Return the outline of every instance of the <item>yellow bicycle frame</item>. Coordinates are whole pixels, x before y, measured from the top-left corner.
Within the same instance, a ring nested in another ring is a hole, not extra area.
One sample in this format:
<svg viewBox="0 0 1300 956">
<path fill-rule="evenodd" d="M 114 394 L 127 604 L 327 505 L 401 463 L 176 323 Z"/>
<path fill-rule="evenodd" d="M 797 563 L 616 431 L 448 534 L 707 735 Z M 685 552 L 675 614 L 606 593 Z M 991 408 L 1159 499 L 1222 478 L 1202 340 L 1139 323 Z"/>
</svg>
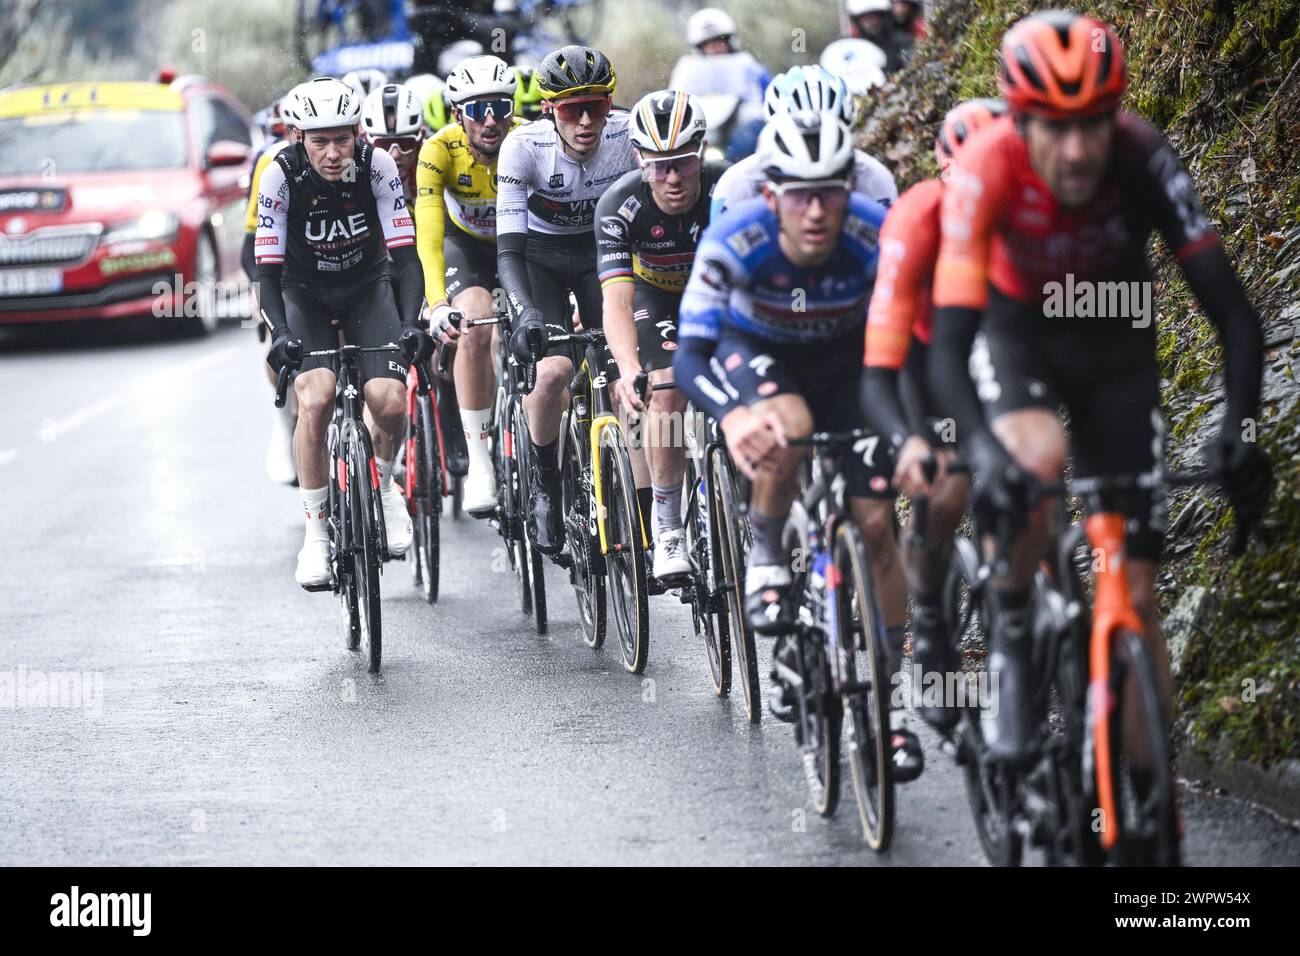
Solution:
<svg viewBox="0 0 1300 956">
<path fill-rule="evenodd" d="M 603 483 L 600 465 L 601 457 L 599 452 L 601 438 L 605 429 L 611 427 L 621 431 L 621 425 L 616 416 L 607 412 L 592 419 L 589 430 L 590 452 L 590 464 L 593 482 L 593 493 L 598 504 L 596 511 L 599 538 L 602 555 L 608 555 L 608 543 L 606 527 L 606 508 L 601 504 L 604 500 Z M 643 550 L 648 548 L 648 541 L 644 524 L 644 519 L 634 496 Z M 586 380 L 589 396 L 594 400 L 594 389 L 587 363 L 584 359 L 581 370 Z M 588 407 L 595 406 L 593 401 Z"/>
</svg>

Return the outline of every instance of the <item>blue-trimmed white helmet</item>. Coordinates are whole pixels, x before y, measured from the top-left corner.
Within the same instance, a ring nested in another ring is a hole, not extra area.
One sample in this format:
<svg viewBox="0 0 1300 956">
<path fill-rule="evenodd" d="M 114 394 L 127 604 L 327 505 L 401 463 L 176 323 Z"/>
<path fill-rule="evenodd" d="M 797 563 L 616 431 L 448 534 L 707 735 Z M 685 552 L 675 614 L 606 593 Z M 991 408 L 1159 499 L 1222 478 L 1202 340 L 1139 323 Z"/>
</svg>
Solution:
<svg viewBox="0 0 1300 956">
<path fill-rule="evenodd" d="M 852 128 L 856 120 L 857 110 L 856 100 L 844 79 L 819 65 L 794 67 L 774 77 L 768 87 L 764 99 L 765 115 L 769 120 L 778 113 L 800 110 L 811 110 L 815 112 L 833 112 Z"/>
<path fill-rule="evenodd" d="M 800 111 L 778 113 L 766 125 L 759 136 L 757 152 L 759 165 L 769 180 L 826 180 L 850 176 L 853 168 L 855 153 L 851 130 L 835 113 Z"/>
</svg>

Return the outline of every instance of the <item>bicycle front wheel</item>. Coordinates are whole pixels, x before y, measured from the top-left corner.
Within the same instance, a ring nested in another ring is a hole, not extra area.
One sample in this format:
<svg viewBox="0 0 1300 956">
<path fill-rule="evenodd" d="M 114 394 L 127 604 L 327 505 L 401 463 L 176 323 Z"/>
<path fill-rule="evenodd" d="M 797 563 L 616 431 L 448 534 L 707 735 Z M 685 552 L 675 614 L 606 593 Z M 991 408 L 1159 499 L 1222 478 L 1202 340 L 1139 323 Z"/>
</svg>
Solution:
<svg viewBox="0 0 1300 956">
<path fill-rule="evenodd" d="M 717 587 L 725 592 L 732 644 L 735 652 L 748 720 L 757 724 L 761 718 L 761 703 L 755 637 L 746 620 L 744 605 L 745 554 L 744 521 L 737 507 L 733 469 L 730 460 L 722 449 L 717 449 L 712 456 L 711 504 L 709 510 L 711 535 L 719 561 L 715 576 Z"/>
<path fill-rule="evenodd" d="M 889 682 L 884 673 L 883 625 L 860 533 L 854 523 L 842 522 L 835 536 L 834 563 L 841 586 L 835 596 L 835 622 L 839 637 L 841 694 L 847 732 L 851 775 L 864 838 L 873 851 L 885 852 L 892 841 L 895 805 L 890 740 Z"/>
<path fill-rule="evenodd" d="M 1114 704 L 1108 715 L 1110 733 L 1109 761 L 1099 751 L 1095 762 L 1099 795 L 1107 785 L 1113 796 L 1113 807 L 1105 823 L 1118 826 L 1118 838 L 1111 851 L 1111 859 L 1122 866 L 1179 866 L 1180 858 L 1176 796 L 1172 772 L 1167 725 L 1159 699 L 1152 658 L 1139 634 L 1121 629 L 1112 636 L 1111 654 L 1110 699 Z"/>
<path fill-rule="evenodd" d="M 533 614 L 537 635 L 544 635 L 547 631 L 547 609 L 544 577 L 540 553 L 537 548 L 527 537 L 526 520 L 521 520 L 517 555 L 520 572 L 521 594 L 521 604 L 524 612 Z M 519 514 L 526 514 L 525 502 L 528 489 L 531 485 L 531 463 L 527 450 L 523 447 L 529 433 L 522 400 L 516 396 L 511 403 L 513 434 L 515 438 L 515 459 L 517 463 L 517 479 L 519 491 Z"/>
<path fill-rule="evenodd" d="M 798 633 L 800 671 L 803 682 L 798 694 L 798 713 L 801 757 L 805 778 L 814 807 L 821 816 L 831 816 L 838 805 L 840 786 L 840 758 L 839 745 L 843 715 L 840 701 L 834 690 L 830 662 L 827 658 L 825 636 L 818 628 Z"/>
<path fill-rule="evenodd" d="M 589 476 L 584 474 L 579 425 L 570 412 L 565 412 L 561 433 L 561 486 L 562 512 L 570 564 L 569 571 L 576 598 L 584 643 L 593 648 L 599 648 L 604 644 L 607 622 L 607 606 L 605 576 L 596 569 L 597 543 L 595 514 Z"/>
<path fill-rule="evenodd" d="M 428 603 L 436 603 L 439 595 L 440 565 L 441 469 L 439 448 L 431 420 L 428 399 L 419 398 L 415 406 L 415 419 L 409 426 L 414 434 L 414 475 L 408 478 L 408 486 L 414 491 L 411 500 L 415 511 L 413 524 L 414 538 L 411 550 L 415 567 L 416 583 Z"/>
<path fill-rule="evenodd" d="M 729 695 L 732 675 L 731 652 L 725 601 L 714 602 L 712 594 L 712 581 L 716 573 L 713 569 L 715 558 L 711 547 L 706 513 L 707 503 L 695 470 L 694 459 L 688 456 L 683 486 L 686 501 L 683 509 L 687 548 L 695 567 L 691 587 L 691 605 L 694 628 L 697 635 L 703 638 L 711 680 L 715 694 L 721 698 Z"/>
<path fill-rule="evenodd" d="M 601 471 L 606 534 L 606 559 L 610 597 L 625 667 L 630 672 L 640 674 L 646 667 L 649 649 L 649 628 L 646 559 L 642 527 L 628 450 L 621 429 L 612 424 L 601 431 Z"/>
<path fill-rule="evenodd" d="M 382 653 L 382 632 L 380 608 L 380 522 L 383 518 L 379 509 L 378 491 L 373 482 L 370 450 L 358 440 L 350 445 L 348 467 L 348 495 L 351 507 L 352 536 L 352 555 L 356 589 L 361 648 L 367 656 L 369 673 L 380 671 Z"/>
</svg>

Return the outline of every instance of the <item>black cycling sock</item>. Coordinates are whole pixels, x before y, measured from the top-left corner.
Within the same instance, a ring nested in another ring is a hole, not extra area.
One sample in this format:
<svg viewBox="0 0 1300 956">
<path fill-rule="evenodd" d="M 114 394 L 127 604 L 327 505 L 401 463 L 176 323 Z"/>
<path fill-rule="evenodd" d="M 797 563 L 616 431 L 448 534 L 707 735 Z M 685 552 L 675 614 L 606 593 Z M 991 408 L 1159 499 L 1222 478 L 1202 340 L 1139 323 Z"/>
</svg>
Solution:
<svg viewBox="0 0 1300 956">
<path fill-rule="evenodd" d="M 545 445 L 531 444 L 535 463 L 539 471 L 549 474 L 555 474 L 558 470 L 558 440 Z"/>
<path fill-rule="evenodd" d="M 653 489 L 650 487 L 643 488 L 639 487 L 635 490 L 644 525 L 647 529 L 651 528 L 653 500 Z"/>
<path fill-rule="evenodd" d="M 1000 589 L 995 590 L 995 602 L 998 625 L 995 629 L 995 634 L 999 635 L 1005 640 L 1015 640 L 1028 636 L 1029 603 L 1030 591 L 1026 589 L 1011 591 Z"/>
<path fill-rule="evenodd" d="M 750 557 L 750 565 L 785 565 L 788 560 L 781 543 L 784 520 L 764 515 L 755 508 L 751 507 L 749 514 L 750 523 L 753 534 L 753 545 Z"/>
<path fill-rule="evenodd" d="M 885 670 L 886 676 L 892 678 L 898 671 L 901 659 L 906 630 L 904 626 L 886 627 L 884 644 L 885 658 Z"/>
</svg>

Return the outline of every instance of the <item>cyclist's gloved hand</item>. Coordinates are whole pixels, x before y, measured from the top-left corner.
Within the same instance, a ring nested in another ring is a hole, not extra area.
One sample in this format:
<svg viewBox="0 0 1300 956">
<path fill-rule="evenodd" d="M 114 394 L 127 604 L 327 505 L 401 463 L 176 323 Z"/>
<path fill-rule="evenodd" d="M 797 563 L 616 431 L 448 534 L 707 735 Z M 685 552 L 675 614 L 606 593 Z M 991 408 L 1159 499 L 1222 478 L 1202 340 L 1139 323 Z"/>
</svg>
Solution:
<svg viewBox="0 0 1300 956">
<path fill-rule="evenodd" d="M 435 342 L 432 336 L 427 332 L 417 327 L 408 327 L 401 334 L 400 345 L 403 353 L 409 364 L 417 364 L 425 362 L 433 353 Z"/>
<path fill-rule="evenodd" d="M 285 327 L 274 330 L 272 337 L 272 343 L 267 358 L 267 362 L 271 369 L 278 374 L 282 368 L 299 369 L 302 359 L 302 344 L 300 340 L 293 337 L 289 329 Z"/>
<path fill-rule="evenodd" d="M 1009 454 L 997 439 L 991 436 L 982 436 L 969 442 L 969 453 L 975 473 L 973 501 L 975 508 L 990 519 L 995 520 L 998 515 L 1023 517 L 1023 505 L 1030 476 L 1017 466 Z"/>
<path fill-rule="evenodd" d="M 548 336 L 542 313 L 538 309 L 530 308 L 522 311 L 519 325 L 511 335 L 511 349 L 517 361 L 523 364 L 530 364 L 545 353 Z"/>
<path fill-rule="evenodd" d="M 1256 443 L 1244 441 L 1237 429 L 1225 429 L 1209 446 L 1207 454 L 1209 468 L 1222 476 L 1223 490 L 1233 505 L 1239 527 L 1247 531 L 1258 522 L 1268 507 L 1273 485 L 1271 463 L 1267 455 Z"/>
<path fill-rule="evenodd" d="M 433 336 L 444 342 L 454 341 L 460 334 L 460 324 L 464 317 L 461 313 L 454 311 L 447 305 L 440 305 L 432 308 L 430 313 L 431 329 Z"/>
</svg>

